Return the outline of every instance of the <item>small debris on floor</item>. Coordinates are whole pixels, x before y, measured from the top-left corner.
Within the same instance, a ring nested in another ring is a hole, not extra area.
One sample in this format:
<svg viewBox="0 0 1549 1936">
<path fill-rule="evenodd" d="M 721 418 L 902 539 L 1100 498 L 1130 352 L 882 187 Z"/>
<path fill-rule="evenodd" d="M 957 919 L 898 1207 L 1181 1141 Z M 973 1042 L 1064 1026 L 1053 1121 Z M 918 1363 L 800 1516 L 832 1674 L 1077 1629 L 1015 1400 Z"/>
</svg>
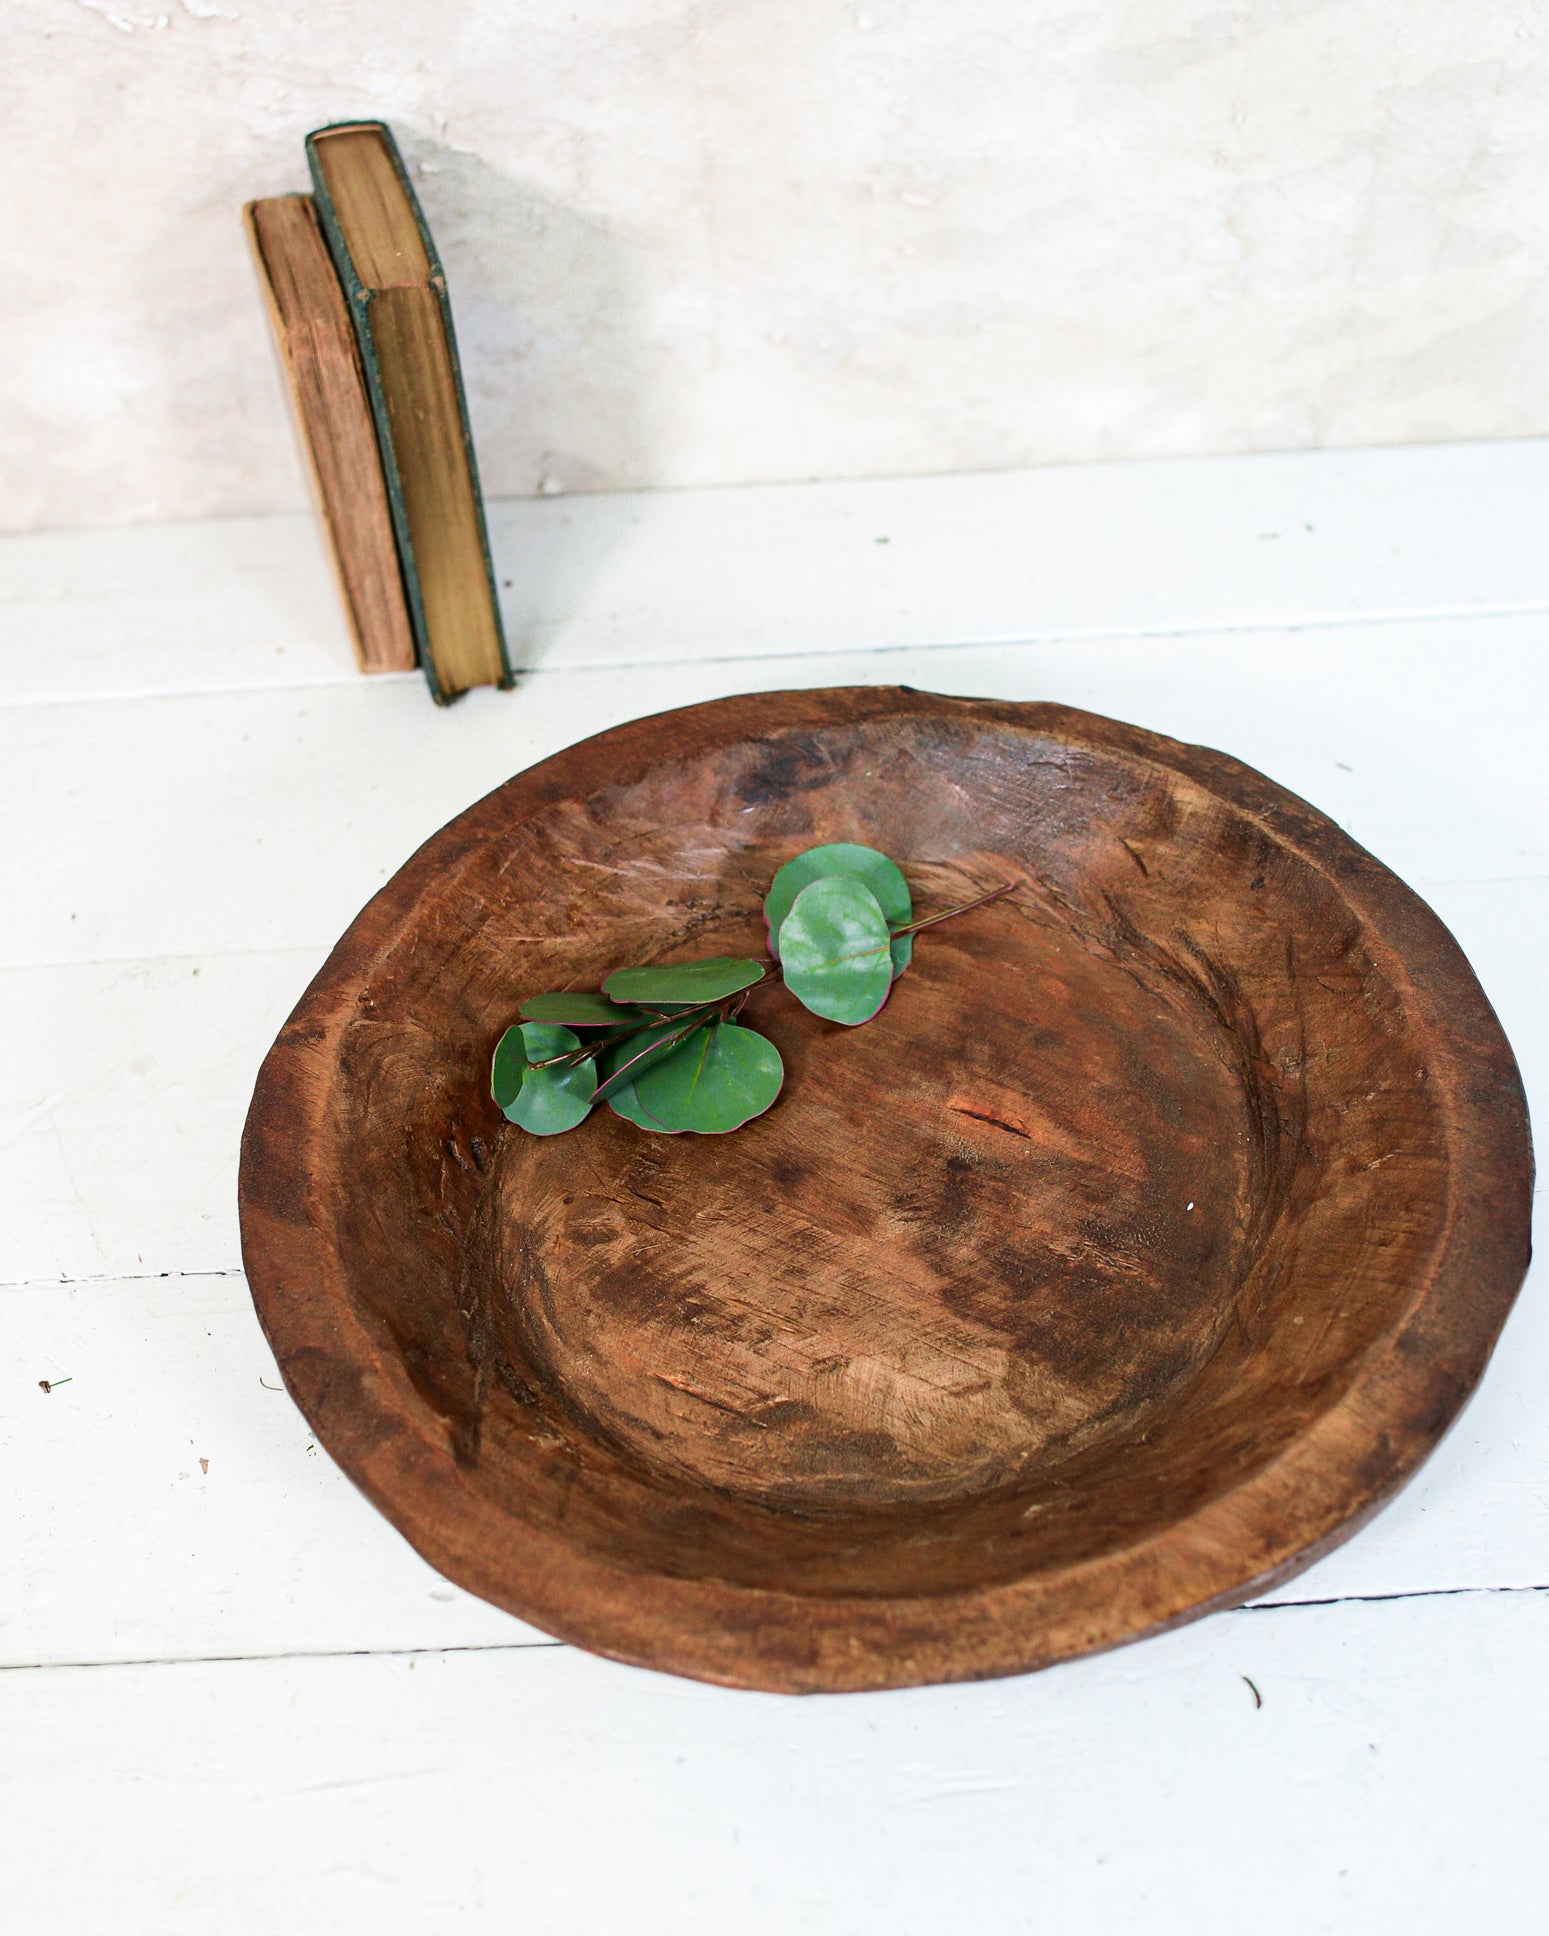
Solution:
<svg viewBox="0 0 1549 1936">
<path fill-rule="evenodd" d="M 51 1380 L 46 1378 L 38 1380 L 40 1390 L 47 1394 L 57 1387 L 73 1381 L 72 1377 Z"/>
<path fill-rule="evenodd" d="M 1243 1675 L 1242 1677 L 1253 1696 L 1256 1710 L 1262 1709 L 1263 1701 L 1259 1690 L 1254 1682 L 1250 1677 Z"/>
<path fill-rule="evenodd" d="M 200 1457 L 199 1462 L 202 1473 L 208 1474 L 210 1460 L 206 1457 Z"/>
</svg>

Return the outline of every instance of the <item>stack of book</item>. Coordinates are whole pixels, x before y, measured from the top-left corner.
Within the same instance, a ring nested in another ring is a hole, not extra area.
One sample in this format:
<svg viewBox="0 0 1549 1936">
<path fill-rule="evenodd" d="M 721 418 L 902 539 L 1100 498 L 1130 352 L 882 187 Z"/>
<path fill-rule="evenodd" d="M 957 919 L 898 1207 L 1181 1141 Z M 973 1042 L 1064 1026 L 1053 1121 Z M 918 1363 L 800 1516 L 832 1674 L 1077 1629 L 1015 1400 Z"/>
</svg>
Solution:
<svg viewBox="0 0 1549 1936">
<path fill-rule="evenodd" d="M 365 672 L 423 668 L 438 704 L 474 686 L 511 684 L 444 274 L 396 144 L 385 124 L 359 121 L 322 128 L 306 139 L 314 192 L 256 200 L 244 212 L 359 662 Z"/>
</svg>

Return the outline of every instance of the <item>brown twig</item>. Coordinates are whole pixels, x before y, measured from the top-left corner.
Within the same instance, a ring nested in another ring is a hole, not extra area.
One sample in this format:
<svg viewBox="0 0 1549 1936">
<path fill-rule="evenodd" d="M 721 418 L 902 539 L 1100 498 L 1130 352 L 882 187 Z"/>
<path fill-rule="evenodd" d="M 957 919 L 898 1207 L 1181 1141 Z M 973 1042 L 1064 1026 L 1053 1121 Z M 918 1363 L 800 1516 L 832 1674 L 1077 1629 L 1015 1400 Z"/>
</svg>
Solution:
<svg viewBox="0 0 1549 1936">
<path fill-rule="evenodd" d="M 1017 883 L 1007 882 L 971 901 L 908 924 L 890 929 L 890 937 L 894 939 L 914 934 L 940 922 L 994 901 L 1013 891 Z"/>
</svg>

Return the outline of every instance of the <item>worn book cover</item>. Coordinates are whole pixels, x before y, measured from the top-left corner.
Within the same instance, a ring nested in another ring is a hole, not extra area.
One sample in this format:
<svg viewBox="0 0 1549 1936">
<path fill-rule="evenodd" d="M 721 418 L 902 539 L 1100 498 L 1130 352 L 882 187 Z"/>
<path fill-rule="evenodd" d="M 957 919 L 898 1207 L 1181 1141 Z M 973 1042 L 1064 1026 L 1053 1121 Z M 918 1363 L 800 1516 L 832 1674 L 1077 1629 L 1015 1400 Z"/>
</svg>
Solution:
<svg viewBox="0 0 1549 1936">
<path fill-rule="evenodd" d="M 360 668 L 367 672 L 413 670 L 417 656 L 372 412 L 354 327 L 310 196 L 291 194 L 248 203 L 243 212 L 322 525 Z"/>
<path fill-rule="evenodd" d="M 476 684 L 512 684 L 444 275 L 397 145 L 382 122 L 352 122 L 319 129 L 306 139 L 318 215 L 339 275 L 357 335 L 420 660 L 439 704 Z"/>
</svg>

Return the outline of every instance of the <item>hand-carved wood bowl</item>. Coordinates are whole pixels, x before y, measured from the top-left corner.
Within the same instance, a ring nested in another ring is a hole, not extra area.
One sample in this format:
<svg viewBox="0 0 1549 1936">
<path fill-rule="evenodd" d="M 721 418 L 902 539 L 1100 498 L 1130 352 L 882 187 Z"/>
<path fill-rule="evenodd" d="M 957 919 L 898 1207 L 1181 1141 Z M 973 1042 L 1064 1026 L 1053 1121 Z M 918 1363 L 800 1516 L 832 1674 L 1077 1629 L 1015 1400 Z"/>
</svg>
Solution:
<svg viewBox="0 0 1549 1936">
<path fill-rule="evenodd" d="M 332 1456 L 448 1577 L 558 1635 L 619 1658 L 726 1683 L 795 1691 L 888 1686 L 1010 1673 L 1132 1638 L 1264 1591 L 1348 1535 L 1414 1471 L 1475 1386 L 1526 1267 L 1531 1158 L 1523 1095 L 1509 1047 L 1462 954 L 1426 906 L 1323 816 L 1232 759 L 1078 712 L 870 688 L 743 697 L 634 722 L 517 776 L 434 837 L 362 912 L 301 1002 L 264 1065 L 246 1131 L 241 1188 L 244 1253 L 257 1307 L 291 1390 Z M 854 1031 L 818 1021 L 777 988 L 756 999 L 789 1073 L 774 1110 L 729 1137 L 649 1136 L 601 1108 L 575 1133 L 543 1140 L 506 1127 L 487 1096 L 489 1054 L 522 995 L 645 959 L 762 950 L 761 894 L 791 852 L 832 839 L 870 842 L 902 860 L 922 914 L 1013 879 L 1014 894 L 926 934 L 882 1014 Z"/>
</svg>

